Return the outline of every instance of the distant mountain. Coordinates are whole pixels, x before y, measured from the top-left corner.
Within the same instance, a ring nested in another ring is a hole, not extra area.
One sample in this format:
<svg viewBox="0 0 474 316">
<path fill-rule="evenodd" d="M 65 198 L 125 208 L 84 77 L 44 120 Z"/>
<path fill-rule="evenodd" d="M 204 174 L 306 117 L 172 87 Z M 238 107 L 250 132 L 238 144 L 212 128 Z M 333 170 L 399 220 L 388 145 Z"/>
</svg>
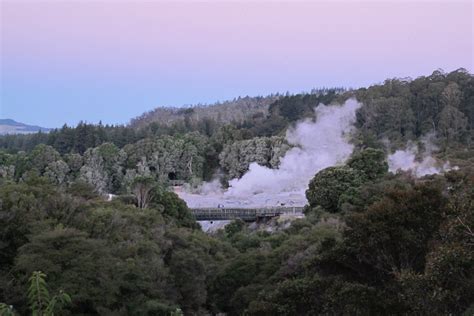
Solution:
<svg viewBox="0 0 474 316">
<path fill-rule="evenodd" d="M 38 126 L 24 124 L 24 123 L 17 122 L 11 119 L 0 119 L 0 135 L 11 134 L 22 134 L 35 133 L 39 131 L 45 132 L 49 132 L 51 129 Z"/>
</svg>

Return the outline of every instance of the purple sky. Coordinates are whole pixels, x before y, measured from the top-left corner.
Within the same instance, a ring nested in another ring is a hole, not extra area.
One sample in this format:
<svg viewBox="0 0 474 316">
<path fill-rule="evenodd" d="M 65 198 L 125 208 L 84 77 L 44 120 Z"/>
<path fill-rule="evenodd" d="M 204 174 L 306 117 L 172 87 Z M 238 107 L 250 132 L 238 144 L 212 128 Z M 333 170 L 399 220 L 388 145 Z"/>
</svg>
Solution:
<svg viewBox="0 0 474 316">
<path fill-rule="evenodd" d="M 157 106 L 212 102 L 245 95 L 263 95 L 275 92 L 298 92 L 324 86 L 358 87 L 380 82 L 387 78 L 428 75 L 438 67 L 450 72 L 460 67 L 473 70 L 473 1 L 381 1 L 377 2 L 345 1 L 320 2 L 222 1 L 201 2 L 189 1 L 171 2 L 149 1 L 54 1 L 0 0 L 1 15 L 0 116 L 38 125 L 57 127 L 64 123 L 75 124 L 80 120 L 92 122 L 125 123 L 131 118 Z"/>
</svg>

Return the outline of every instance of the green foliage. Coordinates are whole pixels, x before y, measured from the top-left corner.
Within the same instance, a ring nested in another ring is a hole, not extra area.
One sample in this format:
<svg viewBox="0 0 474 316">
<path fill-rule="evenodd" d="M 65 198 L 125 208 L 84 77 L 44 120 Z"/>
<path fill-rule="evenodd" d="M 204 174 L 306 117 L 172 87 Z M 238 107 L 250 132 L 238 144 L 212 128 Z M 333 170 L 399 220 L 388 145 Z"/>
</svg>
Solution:
<svg viewBox="0 0 474 316">
<path fill-rule="evenodd" d="M 387 274 L 399 272 L 408 269 L 420 272 L 424 268 L 425 258 L 422 254 L 426 254 L 429 240 L 438 229 L 442 219 L 442 211 L 446 203 L 438 188 L 426 185 L 418 185 L 413 188 L 407 189 L 390 189 L 382 199 L 369 206 L 365 212 L 350 215 L 347 220 L 348 229 L 345 233 L 351 251 L 356 254 L 360 261 L 367 263 L 377 268 L 381 274 Z"/>
<path fill-rule="evenodd" d="M 318 315 L 322 314 L 345 315 L 363 315 L 381 312 L 383 309 L 379 301 L 373 299 L 379 297 L 375 288 L 345 281 L 339 278 L 321 278 L 317 276 L 291 279 L 280 282 L 269 292 L 263 292 L 261 296 L 261 304 L 256 301 L 252 301 L 247 311 L 251 315 Z"/>
<path fill-rule="evenodd" d="M 450 105 L 446 105 L 441 112 L 439 116 L 439 127 L 440 133 L 445 140 L 446 144 L 448 144 L 452 141 L 462 141 L 465 136 L 467 130 L 467 126 L 468 122 L 466 116 L 459 110 L 455 107 Z"/>
<path fill-rule="evenodd" d="M 260 137 L 247 140 L 236 141 L 230 144 L 224 146 L 223 150 L 219 155 L 219 163 L 230 179 L 241 177 L 248 170 L 250 163 L 255 162 L 263 166 L 266 166 L 270 168 L 277 168 L 279 165 L 279 161 L 290 148 L 290 147 L 283 137 Z"/>
<path fill-rule="evenodd" d="M 321 103 L 328 105 L 336 98 L 336 93 L 342 91 L 341 89 L 330 89 L 327 91 L 318 91 L 317 93 L 307 94 L 299 94 L 291 96 L 285 96 L 272 103 L 269 110 L 271 116 L 279 116 L 290 122 L 295 122 L 300 119 L 307 117 L 312 117 L 314 113 L 314 108 Z"/>
<path fill-rule="evenodd" d="M 159 188 L 155 188 L 152 202 L 156 205 L 162 207 L 163 211 L 162 211 L 165 216 L 168 216 L 176 221 L 180 226 L 184 226 L 192 228 L 197 228 L 197 224 L 194 219 L 189 209 L 184 201 L 179 198 L 177 194 Z"/>
<path fill-rule="evenodd" d="M 386 156 L 385 152 L 379 149 L 367 148 L 357 153 L 353 154 L 347 163 L 347 166 L 362 173 L 366 179 L 372 181 L 382 177 L 388 172 L 388 164 L 386 160 Z"/>
<path fill-rule="evenodd" d="M 413 140 L 425 134 L 432 132 L 437 134 L 439 141 L 443 142 L 446 148 L 460 143 L 467 144 L 473 135 L 468 136 L 468 130 L 474 128 L 474 120 L 472 102 L 474 95 L 474 77 L 462 68 L 450 73 L 446 74 L 441 71 L 436 71 L 430 76 L 417 78 L 413 80 L 401 80 L 397 79 L 387 80 L 381 85 L 375 85 L 365 89 L 359 89 L 356 93 L 357 99 L 365 105 L 357 113 L 357 126 L 360 130 L 360 134 L 366 140 L 370 140 L 372 135 L 378 139 L 387 138 L 395 148 L 402 146 L 409 140 Z"/>
<path fill-rule="evenodd" d="M 61 290 L 60 289 L 59 293 L 51 298 L 48 290 L 48 286 L 45 280 L 46 275 L 40 271 L 34 271 L 29 279 L 29 288 L 28 286 L 27 294 L 29 305 L 32 315 L 37 315 L 54 316 L 58 312 L 62 311 L 66 306 L 71 304 L 71 299 L 69 295 Z M 11 316 L 15 315 L 13 307 L 0 302 L 0 316 Z"/>
<path fill-rule="evenodd" d="M 42 315 L 44 310 L 46 310 L 48 306 L 50 301 L 50 297 L 45 280 L 46 274 L 39 271 L 34 271 L 31 276 L 29 280 L 30 285 L 28 289 L 28 299 L 33 315 Z"/>
<path fill-rule="evenodd" d="M 224 229 L 227 236 L 228 237 L 232 237 L 236 234 L 240 232 L 241 232 L 245 225 L 245 224 L 246 223 L 239 219 L 237 219 L 226 225 Z"/>
<path fill-rule="evenodd" d="M 12 306 L 10 306 L 4 303 L 0 303 L 0 316 L 14 316 L 15 314 Z"/>
<path fill-rule="evenodd" d="M 48 228 L 51 224 L 61 221 L 67 222 L 79 209 L 80 205 L 71 200 L 68 196 L 61 195 L 55 188 L 48 183 L 42 182 L 36 183 L 9 184 L 0 186 L 0 213 L 1 217 L 0 236 L 2 241 L 0 244 L 0 265 L 10 265 L 15 258 L 18 248 L 27 243 L 29 234 L 35 233 Z"/>
<path fill-rule="evenodd" d="M 311 208 L 321 207 L 325 210 L 333 213 L 343 210 L 348 207 L 346 203 L 355 203 L 360 194 L 361 187 L 364 183 L 376 181 L 388 173 L 388 165 L 383 151 L 378 149 L 368 148 L 352 155 L 346 165 L 341 167 L 330 167 L 318 172 L 310 182 L 306 195 Z"/>
<path fill-rule="evenodd" d="M 333 213 L 338 211 L 339 202 L 340 196 L 353 187 L 358 187 L 363 181 L 362 174 L 356 170 L 343 166 L 345 167 L 330 167 L 318 172 L 310 182 L 308 190 L 306 192 L 306 196 L 311 207 L 321 206 L 326 210 Z"/>
<path fill-rule="evenodd" d="M 107 202 L 76 190 L 69 191 L 72 195 L 56 189 L 46 181 L 41 182 L 4 185 L 0 187 L 1 242 L 0 271 L 0 299 L 15 306 L 20 314 L 27 314 L 27 301 L 23 294 L 26 290 L 23 285 L 29 274 L 40 269 L 49 275 L 48 282 L 51 293 L 58 293 L 62 289 L 71 294 L 72 300 L 69 309 L 72 314 L 114 314 L 124 312 L 128 314 L 169 314 L 177 311 L 178 306 L 190 314 L 203 310 L 207 300 L 206 291 L 208 280 L 213 274 L 217 265 L 236 251 L 206 236 L 199 230 L 184 202 L 171 192 L 159 191 L 148 208 L 142 209 L 123 204 L 118 200 Z M 53 297 L 49 298 L 53 306 L 59 307 L 67 299 L 63 296 Z M 44 315 L 46 310 L 44 303 L 41 307 Z"/>
<path fill-rule="evenodd" d="M 156 186 L 156 182 L 150 177 L 136 177 L 133 182 L 131 189 L 136 199 L 137 205 L 140 208 L 147 208 L 153 197 L 154 192 L 153 191 Z"/>
<path fill-rule="evenodd" d="M 40 268 L 50 276 L 50 286 L 55 289 L 62 288 L 73 297 L 74 308 L 78 308 L 78 301 L 82 304 L 82 308 L 87 308 L 96 311 L 101 308 L 108 308 L 113 302 L 117 302 L 116 294 L 118 286 L 114 279 L 114 270 L 118 266 L 109 249 L 103 241 L 90 238 L 84 233 L 74 229 L 69 229 L 56 228 L 56 229 L 38 234 L 31 241 L 20 248 L 16 264 L 16 269 L 27 275 Z M 42 292 L 43 287 L 39 288 L 34 284 L 33 291 L 29 291 L 29 299 L 34 298 L 37 293 L 44 295 L 37 302 L 36 310 L 44 310 L 50 302 L 49 296 Z M 52 302 L 57 305 L 61 305 L 65 297 L 59 297 Z M 33 274 L 36 280 L 40 282 L 43 275 Z"/>
<path fill-rule="evenodd" d="M 182 316 L 184 315 L 183 311 L 179 308 L 177 308 L 169 314 L 171 315 L 169 316 Z"/>
<path fill-rule="evenodd" d="M 208 148 L 208 139 L 197 133 L 190 133 L 182 136 L 166 136 L 144 139 L 136 143 L 125 146 L 124 150 L 127 155 L 126 165 L 128 173 L 134 173 L 140 176 L 151 176 L 160 181 L 177 180 L 188 180 L 194 177 L 198 177 L 203 178 L 204 158 Z"/>
<path fill-rule="evenodd" d="M 253 231 L 237 220 L 216 237 L 207 236 L 193 227 L 186 205 L 173 193 L 157 188 L 148 208 L 141 209 L 116 200 L 109 202 L 85 195 L 64 193 L 45 181 L 2 185 L 0 191 L 2 221 L 2 259 L 0 273 L 0 300 L 13 304 L 20 314 L 28 314 L 28 298 L 22 294 L 29 291 L 23 285 L 29 276 L 40 269 L 48 274 L 48 286 L 44 292 L 44 276 L 37 274 L 29 296 L 44 315 L 50 312 L 49 306 L 62 307 L 72 314 L 180 314 L 197 314 L 225 312 L 231 315 L 250 314 L 254 315 L 335 314 L 462 314 L 468 310 L 472 301 L 473 247 L 471 232 L 474 225 L 472 211 L 474 179 L 470 170 L 454 171 L 445 175 L 417 180 L 404 175 L 373 173 L 373 180 L 364 172 L 367 160 L 384 165 L 377 151 L 369 150 L 355 155 L 350 161 L 353 168 L 346 167 L 342 172 L 354 172 L 365 181 L 345 191 L 342 195 L 353 194 L 346 212 L 333 214 L 320 210 L 303 219 L 294 221 L 288 229 L 272 233 Z M 71 294 L 71 302 L 62 294 L 61 289 Z M 14 312 L 6 305 L 2 306 L 6 313 Z M 47 293 L 60 293 L 52 297 Z"/>
<path fill-rule="evenodd" d="M 67 192 L 75 196 L 81 197 L 85 199 L 90 200 L 98 197 L 98 195 L 96 191 L 95 193 L 95 189 L 92 185 L 80 180 L 72 183 L 70 185 L 67 189 Z"/>
<path fill-rule="evenodd" d="M 30 158 L 32 168 L 35 168 L 38 172 L 43 173 L 48 164 L 52 163 L 61 159 L 60 155 L 53 147 L 41 144 L 35 147 L 35 148 L 31 153 L 29 158 Z"/>
</svg>

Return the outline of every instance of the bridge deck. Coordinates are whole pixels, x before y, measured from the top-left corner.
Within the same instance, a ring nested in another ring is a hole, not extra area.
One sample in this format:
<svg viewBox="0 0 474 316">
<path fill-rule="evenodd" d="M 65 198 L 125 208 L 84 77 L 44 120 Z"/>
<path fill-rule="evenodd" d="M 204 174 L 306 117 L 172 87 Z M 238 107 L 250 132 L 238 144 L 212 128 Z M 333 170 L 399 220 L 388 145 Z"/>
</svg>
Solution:
<svg viewBox="0 0 474 316">
<path fill-rule="evenodd" d="M 245 221 L 256 221 L 257 219 L 264 218 L 275 217 L 283 214 L 288 215 L 294 214 L 295 215 L 299 215 L 303 214 L 303 207 L 279 207 L 275 208 L 195 208 L 191 210 L 196 220 L 231 220 L 239 218 Z"/>
</svg>

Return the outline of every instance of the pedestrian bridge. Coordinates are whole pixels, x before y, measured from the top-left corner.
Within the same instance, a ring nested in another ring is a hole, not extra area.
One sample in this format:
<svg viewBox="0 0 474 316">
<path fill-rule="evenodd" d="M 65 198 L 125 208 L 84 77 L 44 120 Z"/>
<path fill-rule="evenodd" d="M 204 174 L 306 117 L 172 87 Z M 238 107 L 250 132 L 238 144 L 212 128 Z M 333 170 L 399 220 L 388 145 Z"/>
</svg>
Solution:
<svg viewBox="0 0 474 316">
<path fill-rule="evenodd" d="M 230 220 L 239 219 L 250 222 L 257 221 L 261 219 L 270 218 L 282 215 L 303 215 L 303 207 L 277 207 L 273 208 L 194 208 L 190 210 L 197 221 L 209 221 Z"/>
</svg>

